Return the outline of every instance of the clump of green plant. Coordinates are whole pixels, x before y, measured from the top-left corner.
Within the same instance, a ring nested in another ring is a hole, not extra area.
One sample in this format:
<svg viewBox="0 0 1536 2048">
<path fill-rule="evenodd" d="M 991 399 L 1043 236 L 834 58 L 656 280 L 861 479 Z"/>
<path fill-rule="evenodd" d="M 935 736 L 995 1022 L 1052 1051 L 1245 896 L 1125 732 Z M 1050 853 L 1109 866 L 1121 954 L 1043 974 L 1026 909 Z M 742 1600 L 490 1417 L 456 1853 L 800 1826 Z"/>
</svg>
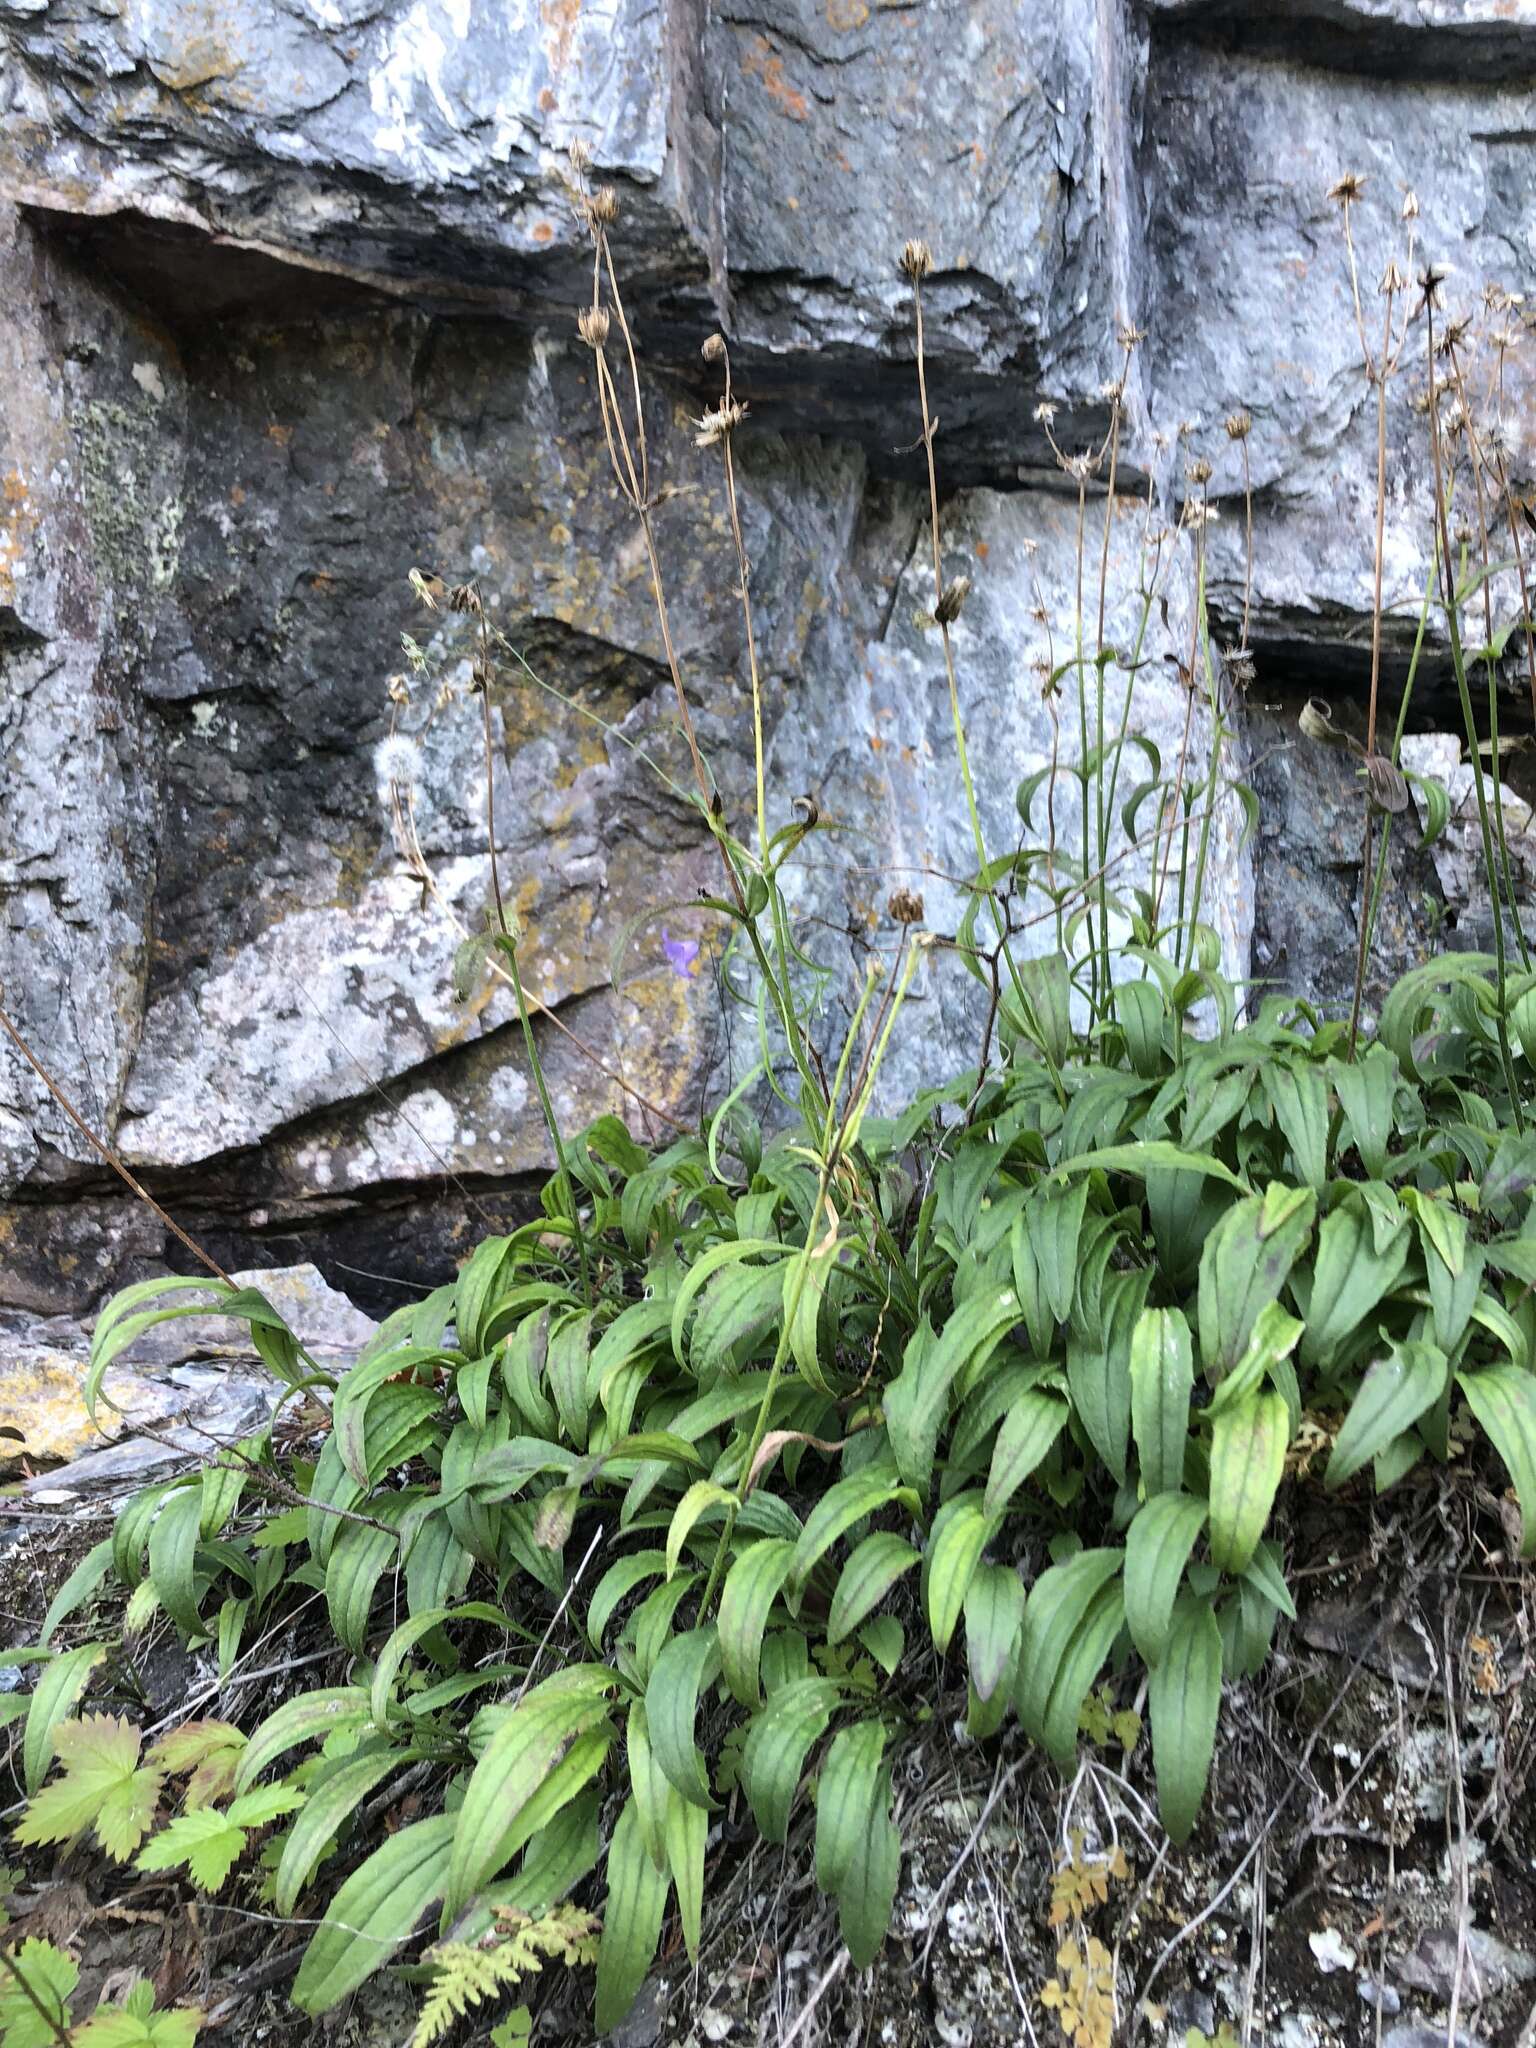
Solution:
<svg viewBox="0 0 1536 2048">
<path fill-rule="evenodd" d="M 293 1986 L 301 2008 L 320 2013 L 436 1921 L 420 2041 L 515 1986 L 545 1960 L 583 1961 L 596 1935 L 596 2018 L 601 2031 L 626 2013 L 656 1954 L 669 1913 L 697 1957 L 714 1823 L 727 1801 L 781 1843 L 812 1803 L 816 1876 L 855 1964 L 868 1964 L 889 1925 L 901 1867 L 892 1765 L 932 1705 L 910 1674 L 919 1645 L 963 1686 L 972 1738 L 993 1741 L 1011 1719 L 1065 1771 L 1083 1734 L 1136 1751 L 1143 1727 L 1104 1687 L 1144 1674 L 1151 1767 L 1169 1836 L 1194 1828 L 1214 1755 L 1224 1683 L 1260 1667 L 1279 1621 L 1294 1612 L 1273 1511 L 1294 1440 L 1327 1446 L 1324 1483 L 1398 1485 L 1421 1461 L 1446 1461 L 1468 1416 L 1509 1469 L 1525 1512 L 1524 1551 L 1536 1550 L 1536 1143 L 1521 1132 L 1520 1085 L 1536 1060 L 1536 977 L 1453 955 L 1408 976 L 1367 1046 L 1353 1028 L 1271 997 L 1241 1017 L 1202 906 L 1230 687 L 1205 610 L 1204 486 L 1185 524 L 1194 555 L 1193 622 L 1180 762 L 1172 776 L 1133 729 L 1140 640 L 1118 652 L 1081 603 L 1069 678 L 1079 704 L 1075 854 L 1057 838 L 1054 769 L 1023 784 L 1016 807 L 1027 827 L 1042 787 L 1051 816 L 1046 845 L 990 854 L 963 742 L 963 686 L 951 631 L 966 591 L 944 575 L 924 365 L 921 290 L 932 258 L 909 244 L 936 572 L 933 623 L 942 651 L 977 864 L 955 950 L 989 994 L 977 1062 L 894 1115 L 876 1114 L 876 1087 L 909 989 L 936 946 L 914 891 L 891 897 L 889 936 L 828 1055 L 821 1049 L 825 977 L 793 928 L 787 865 L 821 823 L 766 813 L 760 688 L 731 442 L 743 413 L 718 336 L 723 391 L 700 436 L 722 459 L 721 485 L 736 539 L 755 721 L 756 799 L 739 838 L 718 799 L 668 627 L 638 369 L 609 245 L 615 200 L 575 183 L 593 244 L 592 302 L 582 311 L 616 486 L 631 505 L 651 571 L 698 811 L 724 879 L 704 906 L 722 921 L 730 989 L 760 1018 L 762 1059 L 699 1129 L 656 1149 L 612 1115 L 563 1131 L 543 1079 L 518 930 L 493 867 L 483 928 L 464 934 L 464 986 L 500 974 L 516 1000 L 555 1167 L 539 1215 L 486 1241 L 451 1282 L 390 1317 L 344 1375 L 305 1354 L 264 1297 L 211 1279 L 151 1279 L 119 1295 L 99 1319 L 86 1398 L 101 1400 L 115 1360 L 144 1329 L 210 1308 L 242 1321 L 283 1390 L 272 1424 L 201 1471 L 146 1486 L 60 1592 L 44 1627 L 23 1736 L 27 1843 L 97 1840 L 141 1869 L 254 1888 L 279 1913 L 318 1920 Z M 56 1631 L 111 1577 L 133 1628 L 158 1611 L 216 1656 L 222 1685 L 295 1596 L 323 1603 L 336 1673 L 251 1725 L 193 1721 L 148 1746 L 121 1717 L 72 1718 L 112 1645 L 47 1656 Z M 1079 1928 L 1065 1937 L 1053 2000 L 1065 2032 L 1099 2042 L 1116 1996 L 1106 1954 Z M 420 578 L 425 603 L 463 619 L 486 700 L 504 647 L 473 587 Z M 1109 889 L 1121 757 L 1139 752 L 1151 772 L 1126 799 L 1122 837 L 1145 855 L 1141 883 Z M 1079 491 L 1079 558 L 1085 557 L 1088 478 L 1118 451 L 1118 403 L 1096 456 L 1062 455 Z M 1024 952 L 1016 918 L 1032 890 L 1058 946 Z M 408 852 L 409 774 L 389 773 L 391 811 Z M 1074 1850 L 1079 1920 L 1105 1874 Z M 1150 550 L 1142 630 L 1173 551 Z M 1190 773 L 1202 703 L 1207 764 Z"/>
</svg>

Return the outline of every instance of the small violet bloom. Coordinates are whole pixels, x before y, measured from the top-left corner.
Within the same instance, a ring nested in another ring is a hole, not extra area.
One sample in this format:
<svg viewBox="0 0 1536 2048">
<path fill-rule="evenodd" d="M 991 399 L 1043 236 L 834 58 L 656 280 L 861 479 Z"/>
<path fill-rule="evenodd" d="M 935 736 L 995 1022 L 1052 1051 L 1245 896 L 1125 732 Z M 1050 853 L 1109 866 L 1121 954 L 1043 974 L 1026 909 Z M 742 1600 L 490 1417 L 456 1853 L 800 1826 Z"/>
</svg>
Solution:
<svg viewBox="0 0 1536 2048">
<path fill-rule="evenodd" d="M 697 975 L 700 950 L 699 940 L 673 939 L 664 925 L 662 931 L 662 950 L 673 973 L 680 979 L 692 979 Z"/>
</svg>

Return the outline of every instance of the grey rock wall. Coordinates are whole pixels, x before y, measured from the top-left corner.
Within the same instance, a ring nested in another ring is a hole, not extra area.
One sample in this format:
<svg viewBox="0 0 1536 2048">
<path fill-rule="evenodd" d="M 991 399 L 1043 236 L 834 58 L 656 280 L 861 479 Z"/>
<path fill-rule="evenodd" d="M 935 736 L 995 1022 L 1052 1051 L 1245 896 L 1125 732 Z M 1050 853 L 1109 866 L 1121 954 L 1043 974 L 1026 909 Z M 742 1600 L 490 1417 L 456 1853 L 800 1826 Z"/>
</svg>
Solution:
<svg viewBox="0 0 1536 2048">
<path fill-rule="evenodd" d="M 937 256 L 925 299 L 946 572 L 974 582 L 955 636 L 984 824 L 994 851 L 1017 841 L 1016 786 L 1076 742 L 1076 701 L 1041 687 L 1074 644 L 1079 501 L 1045 430 L 1069 456 L 1103 437 L 1112 380 L 1126 376 L 1104 640 L 1144 640 L 1130 725 L 1176 758 L 1185 735 L 1195 550 L 1180 517 L 1191 461 L 1211 463 L 1208 583 L 1219 644 L 1238 640 L 1247 596 L 1254 669 L 1225 757 L 1263 799 L 1253 841 L 1231 799 L 1218 814 L 1209 905 L 1230 969 L 1337 1006 L 1352 975 L 1361 810 L 1349 758 L 1300 741 L 1295 712 L 1315 692 L 1358 721 L 1369 665 L 1376 443 L 1333 180 L 1367 175 L 1353 218 L 1366 321 L 1415 192 L 1414 256 L 1449 263 L 1448 312 L 1536 285 L 1536 12 L 1514 0 L 1163 1 L 876 0 L 122 0 L 0 0 L 0 975 L 6 1007 L 87 1119 L 231 1265 L 315 1263 L 377 1310 L 522 1207 L 545 1148 L 506 991 L 454 1002 L 452 957 L 486 899 L 485 768 L 474 705 L 418 693 L 403 722 L 423 737 L 417 822 L 430 888 L 402 857 L 373 769 L 406 631 L 463 682 L 462 642 L 411 600 L 410 569 L 479 579 L 497 624 L 566 703 L 508 664 L 495 691 L 497 853 L 528 934 L 529 979 L 566 1029 L 538 1025 L 560 1111 L 574 1122 L 645 1096 L 630 1120 L 658 1137 L 751 1057 L 752 1027 L 719 999 L 709 923 L 690 904 L 713 870 L 695 815 L 640 758 L 686 775 L 642 554 L 611 482 L 574 309 L 589 285 L 563 178 L 578 140 L 621 195 L 615 245 L 645 364 L 672 620 L 705 745 L 737 815 L 751 804 L 747 666 L 719 468 L 688 430 L 707 393 L 698 342 L 722 326 L 752 415 L 738 444 L 778 821 L 809 791 L 839 831 L 814 838 L 794 885 L 818 954 L 840 973 L 882 938 L 889 888 L 921 885 L 934 929 L 954 932 L 970 855 L 933 604 L 910 307 L 894 258 L 918 234 Z M 0 1047 L 0 1308 L 83 1316 L 109 1286 L 165 1263 L 169 1246 L 24 1064 Z M 1389 389 L 1384 716 L 1394 714 L 1431 556 L 1422 322 Z M 1471 865 L 1399 832 L 1373 985 L 1432 945 L 1487 927 Z M 919 980 L 890 1081 L 905 1088 L 974 1057 L 981 993 L 944 955 Z M 1466 375 L 1504 422 L 1511 469 L 1533 470 L 1528 310 L 1516 304 L 1465 339 Z M 1410 727 L 1425 759 L 1457 769 L 1439 620 L 1431 619 Z M 1106 525 L 1102 475 L 1088 488 L 1083 547 L 1091 592 Z M 1252 576 L 1239 445 L 1221 423 L 1238 406 L 1251 413 Z M 1515 578 L 1489 585 L 1495 625 L 1519 612 Z M 1530 717 L 1512 640 L 1506 719 Z M 1068 849 L 1081 828 L 1064 784 L 1055 825 Z M 1196 705 L 1188 759 L 1206 761 L 1209 723 Z M 1055 943 L 1038 897 L 1029 942 Z M 1117 334 L 1146 329 L 1127 371 Z"/>
</svg>

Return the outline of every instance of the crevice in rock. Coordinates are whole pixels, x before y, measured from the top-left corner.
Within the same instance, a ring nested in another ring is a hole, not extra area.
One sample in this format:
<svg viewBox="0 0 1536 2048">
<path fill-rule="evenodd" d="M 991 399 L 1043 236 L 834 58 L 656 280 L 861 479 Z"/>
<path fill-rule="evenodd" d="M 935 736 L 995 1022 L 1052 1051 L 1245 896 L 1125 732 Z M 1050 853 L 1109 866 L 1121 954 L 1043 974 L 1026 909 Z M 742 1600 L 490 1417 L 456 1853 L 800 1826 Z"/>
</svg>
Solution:
<svg viewBox="0 0 1536 2048">
<path fill-rule="evenodd" d="M 1258 7 L 1250 0 L 1138 0 L 1155 39 L 1181 40 L 1296 67 L 1301 52 L 1308 67 L 1361 75 L 1377 80 L 1435 86 L 1489 84 L 1511 87 L 1536 78 L 1536 26 L 1529 16 L 1456 22 L 1413 19 L 1382 6 L 1367 12 L 1353 0 L 1292 0 L 1284 8 Z"/>
</svg>

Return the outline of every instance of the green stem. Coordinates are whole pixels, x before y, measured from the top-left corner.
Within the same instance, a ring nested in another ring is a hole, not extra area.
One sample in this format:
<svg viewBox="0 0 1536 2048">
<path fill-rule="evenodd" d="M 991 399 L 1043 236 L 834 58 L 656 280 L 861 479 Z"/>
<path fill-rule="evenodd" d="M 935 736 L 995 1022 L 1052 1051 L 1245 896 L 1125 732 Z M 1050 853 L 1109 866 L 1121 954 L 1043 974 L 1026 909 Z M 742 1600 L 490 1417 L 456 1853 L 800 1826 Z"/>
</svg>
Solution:
<svg viewBox="0 0 1536 2048">
<path fill-rule="evenodd" d="M 520 974 L 516 943 L 504 923 L 501 936 L 501 948 L 508 961 L 527 1054 L 555 1159 L 557 1183 L 578 1253 L 583 1299 L 591 1303 L 591 1286 L 586 1243 L 565 1148 L 538 1051 Z"/>
</svg>

